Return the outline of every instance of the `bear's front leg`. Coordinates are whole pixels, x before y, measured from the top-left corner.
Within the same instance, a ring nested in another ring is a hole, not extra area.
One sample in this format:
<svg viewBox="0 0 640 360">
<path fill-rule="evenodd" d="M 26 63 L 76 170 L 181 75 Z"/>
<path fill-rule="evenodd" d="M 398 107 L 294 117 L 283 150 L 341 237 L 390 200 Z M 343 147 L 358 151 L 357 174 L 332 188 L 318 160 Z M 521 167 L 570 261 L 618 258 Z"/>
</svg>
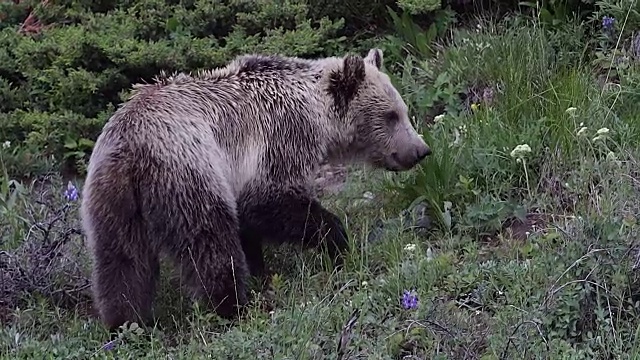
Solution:
<svg viewBox="0 0 640 360">
<path fill-rule="evenodd" d="M 291 187 L 284 188 L 280 185 L 270 185 L 252 189 L 244 192 L 239 199 L 238 204 L 242 243 L 252 274 L 263 274 L 264 266 L 262 251 L 262 240 L 267 239 L 277 242 L 301 243 L 305 247 L 316 247 L 324 244 L 336 267 L 342 266 L 343 261 L 342 256 L 348 249 L 348 236 L 341 220 L 334 214 L 326 209 L 303 188 Z"/>
<path fill-rule="evenodd" d="M 250 274 L 256 277 L 263 277 L 265 274 L 265 268 L 262 249 L 262 235 L 256 231 L 255 227 L 248 226 L 243 224 L 241 218 L 240 227 L 240 236 L 242 248 L 245 254 L 246 259 Z"/>
</svg>

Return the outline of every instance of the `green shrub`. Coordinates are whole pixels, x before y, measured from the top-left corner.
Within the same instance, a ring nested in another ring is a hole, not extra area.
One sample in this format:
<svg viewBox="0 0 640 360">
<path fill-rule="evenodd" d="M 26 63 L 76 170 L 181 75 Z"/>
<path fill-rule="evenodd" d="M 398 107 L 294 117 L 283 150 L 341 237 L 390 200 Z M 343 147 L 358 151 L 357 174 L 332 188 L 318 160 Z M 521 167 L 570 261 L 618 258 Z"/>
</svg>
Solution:
<svg viewBox="0 0 640 360">
<path fill-rule="evenodd" d="M 250 52 L 281 53 L 305 57 L 329 55 L 344 52 L 343 19 L 312 18 L 306 1 L 276 2 L 242 2 L 226 1 L 213 4 L 203 1 L 176 3 L 153 0 L 134 1 L 115 1 L 98 3 L 75 1 L 58 2 L 54 5 L 36 8 L 36 13 L 46 26 L 37 34 L 25 35 L 16 31 L 25 14 L 24 5 L 2 4 L 6 19 L 0 29 L 0 118 L 0 138 L 36 154 L 52 155 L 58 163 L 65 158 L 64 143 L 84 138 L 94 140 L 105 121 L 133 83 L 149 80 L 160 71 L 189 71 L 222 65 L 238 54 Z M 74 159 L 80 157 L 75 149 Z"/>
</svg>

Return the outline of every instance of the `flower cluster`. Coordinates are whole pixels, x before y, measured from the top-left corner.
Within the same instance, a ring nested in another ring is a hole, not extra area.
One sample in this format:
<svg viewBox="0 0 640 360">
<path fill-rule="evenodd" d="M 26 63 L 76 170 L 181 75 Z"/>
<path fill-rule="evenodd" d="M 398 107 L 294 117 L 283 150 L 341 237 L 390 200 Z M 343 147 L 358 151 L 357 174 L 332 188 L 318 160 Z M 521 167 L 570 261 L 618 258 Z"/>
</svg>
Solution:
<svg viewBox="0 0 640 360">
<path fill-rule="evenodd" d="M 608 31 L 612 30 L 615 22 L 615 18 L 608 16 L 604 16 L 602 19 L 602 25 L 604 29 Z"/>
<path fill-rule="evenodd" d="M 603 138 L 609 133 L 609 129 L 605 127 L 603 127 L 596 132 L 596 136 L 591 140 L 594 141 L 594 142 Z"/>
<path fill-rule="evenodd" d="M 593 143 L 594 142 L 604 139 L 609 133 L 610 132 L 609 128 L 605 127 L 601 127 L 603 128 L 598 129 L 596 133 L 596 136 L 592 138 Z M 588 127 L 584 126 L 584 123 L 580 123 L 580 127 L 576 134 L 579 137 L 586 137 L 587 135 Z"/>
<path fill-rule="evenodd" d="M 531 153 L 531 149 L 529 145 L 527 144 L 520 144 L 522 145 L 518 145 L 511 151 L 510 156 L 514 158 L 522 159 L 526 154 Z"/>
<path fill-rule="evenodd" d="M 416 245 L 414 244 L 406 244 L 404 248 L 404 250 L 408 252 L 412 252 L 416 249 Z"/>
<path fill-rule="evenodd" d="M 75 201 L 77 200 L 79 196 L 77 188 L 69 181 L 66 190 L 64 191 L 64 195 L 68 202 L 69 201 Z"/>
<path fill-rule="evenodd" d="M 403 294 L 402 301 L 402 306 L 406 309 L 413 309 L 417 308 L 419 303 L 417 294 L 414 289 L 410 291 L 406 290 L 405 290 Z"/>
<path fill-rule="evenodd" d="M 106 343 L 102 346 L 102 349 L 106 351 L 111 351 L 115 349 L 116 347 L 116 342 L 119 340 L 117 339 L 113 340 L 112 340 Z"/>
<path fill-rule="evenodd" d="M 584 126 L 583 127 L 584 123 L 581 123 L 580 126 L 581 126 L 580 128 L 577 132 L 577 136 L 582 136 L 586 135 L 588 128 Z"/>
</svg>

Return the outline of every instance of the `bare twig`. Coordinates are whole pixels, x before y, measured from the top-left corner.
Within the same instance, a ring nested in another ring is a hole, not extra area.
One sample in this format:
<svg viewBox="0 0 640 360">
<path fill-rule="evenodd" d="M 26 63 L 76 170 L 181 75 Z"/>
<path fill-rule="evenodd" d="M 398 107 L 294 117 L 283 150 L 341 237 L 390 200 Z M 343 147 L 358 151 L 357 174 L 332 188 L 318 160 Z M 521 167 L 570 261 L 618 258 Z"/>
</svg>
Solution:
<svg viewBox="0 0 640 360">
<path fill-rule="evenodd" d="M 361 313 L 360 309 L 355 309 L 352 313 L 349 319 L 344 326 L 341 332 L 338 344 L 337 350 L 338 354 L 337 356 L 337 360 L 342 360 L 345 356 L 349 344 L 351 340 L 352 331 Z"/>
<path fill-rule="evenodd" d="M 548 341 L 547 340 L 544 336 L 542 331 L 538 323 L 532 320 L 526 320 L 521 322 L 520 322 L 509 337 L 506 345 L 500 357 L 500 359 L 506 359 L 507 352 L 512 341 L 515 335 L 520 328 L 522 326 L 526 324 L 533 324 L 536 328 L 539 334 L 546 346 L 548 352 L 550 350 Z M 513 344 L 514 346 L 515 348 L 515 344 Z"/>
<path fill-rule="evenodd" d="M 19 29 L 19 33 L 25 34 L 26 33 L 38 33 L 43 27 L 41 22 L 36 16 L 32 9 L 29 14 Z M 40 4 L 41 7 L 46 7 L 50 0 L 43 0 Z"/>
<path fill-rule="evenodd" d="M 566 284 L 562 286 L 556 290 L 554 288 L 559 282 L 570 270 L 576 266 L 582 261 L 586 259 L 592 255 L 599 252 L 605 251 L 607 249 L 593 249 L 586 254 L 582 256 L 578 259 L 571 265 L 558 277 L 554 283 L 550 288 L 547 293 L 547 295 L 541 305 L 541 308 L 545 306 L 550 298 L 562 288 L 566 286 Z"/>
<path fill-rule="evenodd" d="M 53 199 L 45 199 L 43 192 L 38 191 L 37 197 L 45 207 L 41 212 L 32 208 L 27 209 L 27 216 L 32 224 L 19 247 L 15 249 L 0 252 L 0 272 L 2 276 L 0 283 L 0 291 L 1 305 L 9 309 L 16 306 L 23 294 L 38 293 L 53 300 L 57 303 L 61 302 L 76 304 L 82 300 L 81 295 L 89 286 L 90 280 L 82 273 L 80 264 L 73 254 L 68 253 L 69 245 L 73 243 L 74 235 L 79 235 L 83 232 L 68 223 L 72 207 L 68 202 L 53 211 L 46 209 Z M 60 276 L 64 276 L 63 285 L 58 282 Z"/>
</svg>

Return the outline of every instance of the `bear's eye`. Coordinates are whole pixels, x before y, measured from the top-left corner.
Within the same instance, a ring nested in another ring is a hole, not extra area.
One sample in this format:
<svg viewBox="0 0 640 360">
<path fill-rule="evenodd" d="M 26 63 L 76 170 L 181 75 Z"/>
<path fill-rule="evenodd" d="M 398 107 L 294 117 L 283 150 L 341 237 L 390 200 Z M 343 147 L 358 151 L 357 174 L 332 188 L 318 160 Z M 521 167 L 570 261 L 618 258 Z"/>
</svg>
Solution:
<svg viewBox="0 0 640 360">
<path fill-rule="evenodd" d="M 389 111 L 385 113 L 385 119 L 387 124 L 390 125 L 394 125 L 398 122 L 400 118 L 398 112 L 396 111 Z"/>
</svg>

